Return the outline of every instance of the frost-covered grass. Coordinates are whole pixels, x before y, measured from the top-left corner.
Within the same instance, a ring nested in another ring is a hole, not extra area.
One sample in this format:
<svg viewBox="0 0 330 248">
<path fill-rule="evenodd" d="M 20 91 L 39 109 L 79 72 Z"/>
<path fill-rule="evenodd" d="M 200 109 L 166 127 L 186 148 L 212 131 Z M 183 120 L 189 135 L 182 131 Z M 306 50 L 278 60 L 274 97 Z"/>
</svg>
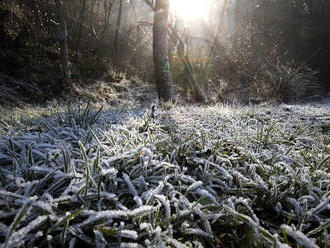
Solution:
<svg viewBox="0 0 330 248">
<path fill-rule="evenodd" d="M 186 106 L 175 106 L 170 109 L 156 109 L 156 119 L 148 120 L 148 113 L 116 110 L 99 111 L 88 108 L 81 109 L 71 108 L 66 112 L 53 113 L 50 117 L 39 118 L 29 122 L 27 127 L 22 123 L 14 127 L 4 119 L 0 123 L 0 131 L 3 135 L 0 141 L 0 240 L 2 247 L 86 247 L 328 247 L 330 223 L 330 104 L 309 105 L 251 106 L 244 107 L 219 105 L 208 107 Z"/>
</svg>

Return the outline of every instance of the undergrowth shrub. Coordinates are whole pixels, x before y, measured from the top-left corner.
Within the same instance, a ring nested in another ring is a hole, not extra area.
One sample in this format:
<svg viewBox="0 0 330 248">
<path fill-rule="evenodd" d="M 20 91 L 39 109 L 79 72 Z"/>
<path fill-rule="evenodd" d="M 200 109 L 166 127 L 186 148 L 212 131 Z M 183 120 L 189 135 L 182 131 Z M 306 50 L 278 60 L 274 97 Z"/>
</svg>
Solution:
<svg viewBox="0 0 330 248">
<path fill-rule="evenodd" d="M 193 77 L 196 79 L 197 85 L 199 88 L 208 93 L 210 84 L 209 85 L 209 80 L 214 74 L 212 65 L 208 63 L 207 59 L 203 58 L 199 60 L 194 59 L 190 57 L 190 62 L 192 69 L 191 71 L 187 70 L 183 64 L 183 62 L 177 57 L 171 57 L 171 68 L 172 78 L 174 83 L 178 88 L 180 93 L 185 99 L 190 100 L 196 99 L 195 90 L 193 86 Z"/>
<path fill-rule="evenodd" d="M 171 68 L 172 78 L 175 85 L 179 88 L 179 92 L 183 97 L 187 97 L 188 96 L 189 88 L 189 76 L 185 71 L 180 61 L 175 59 L 171 58 L 170 62 L 171 64 Z"/>
<path fill-rule="evenodd" d="M 254 97 L 261 97 L 267 99 L 274 99 L 286 102 L 309 99 L 314 95 L 321 95 L 321 85 L 325 86 L 326 80 L 322 82 L 320 79 L 325 77 L 325 70 L 328 59 L 328 43 L 329 37 L 326 33 L 325 28 L 328 18 L 325 14 L 327 5 L 325 0 L 317 0 L 312 2 L 276 0 L 277 1 L 258 1 L 247 5 L 242 3 L 237 5 L 235 12 L 235 26 L 231 33 L 220 33 L 215 45 L 214 54 L 212 54 L 212 63 L 215 74 L 213 78 L 224 80 L 228 83 L 228 91 L 217 98 L 226 100 L 234 98 L 243 98 L 243 103 Z M 211 80 L 216 85 L 218 80 Z M 321 71 L 319 75 L 316 70 Z"/>
<path fill-rule="evenodd" d="M 261 69 L 261 76 L 264 80 L 265 83 L 269 85 L 270 93 L 269 97 L 285 102 L 289 102 L 296 101 L 300 99 L 307 99 L 316 95 L 321 92 L 321 88 L 317 76 L 318 72 L 313 70 L 306 65 L 302 65 L 296 66 L 292 64 L 269 64 Z"/>
<path fill-rule="evenodd" d="M 0 10 L 2 15 L 0 19 L 0 25 L 3 29 L 4 33 L 7 37 L 1 37 L 1 41 L 6 38 L 15 44 L 19 44 L 22 46 L 29 46 L 33 44 L 37 46 L 41 43 L 48 43 L 56 38 L 57 30 L 54 19 L 54 10 L 48 1 L 40 1 L 42 0 L 32 1 L 4 0 L 0 6 Z M 10 46 L 5 47 L 10 49 Z"/>
<path fill-rule="evenodd" d="M 277 100 L 283 102 L 291 102 L 311 99 L 322 94 L 322 88 L 318 77 L 319 73 L 304 63 L 299 63 L 289 59 L 285 54 L 278 53 L 272 54 L 268 51 L 264 50 L 262 56 L 257 56 L 249 41 L 250 37 L 245 37 L 246 41 L 242 41 L 240 46 L 219 45 L 212 62 L 214 74 L 213 79 L 209 81 L 209 95 L 215 95 L 216 100 L 228 100 L 239 99 L 243 102 L 247 102 L 252 98 L 262 98 L 270 100 Z"/>
</svg>

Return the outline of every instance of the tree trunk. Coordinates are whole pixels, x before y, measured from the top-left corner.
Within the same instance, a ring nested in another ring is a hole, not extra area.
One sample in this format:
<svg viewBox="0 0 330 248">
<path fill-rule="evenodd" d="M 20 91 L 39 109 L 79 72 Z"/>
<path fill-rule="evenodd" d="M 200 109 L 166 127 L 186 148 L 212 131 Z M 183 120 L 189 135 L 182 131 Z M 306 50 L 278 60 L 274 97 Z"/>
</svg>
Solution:
<svg viewBox="0 0 330 248">
<path fill-rule="evenodd" d="M 59 0 L 55 0 L 59 24 L 59 34 L 60 52 L 61 62 L 65 77 L 66 80 L 70 79 L 70 72 L 68 58 L 67 36 L 67 32 L 66 23 L 62 7 L 62 2 Z"/>
<path fill-rule="evenodd" d="M 119 47 L 119 33 L 121 24 L 123 3 L 123 0 L 120 0 L 119 4 L 118 17 L 117 15 L 116 31 L 114 41 L 114 51 L 116 55 L 118 55 Z"/>
<path fill-rule="evenodd" d="M 169 0 L 156 0 L 153 31 L 153 55 L 155 71 L 155 82 L 158 95 L 159 99 L 166 102 L 169 101 L 175 101 L 175 96 L 172 83 L 172 79 L 171 74 L 169 62 L 167 46 L 168 41 L 167 40 L 168 18 L 169 12 Z"/>
<path fill-rule="evenodd" d="M 110 26 L 109 21 L 111 15 L 111 11 L 112 9 L 113 3 L 108 3 L 106 2 L 108 1 L 104 0 L 104 8 L 105 14 L 103 23 L 104 25 L 102 32 L 100 36 L 100 41 L 104 40 L 104 37 L 107 31 L 107 30 L 109 27 Z"/>
<path fill-rule="evenodd" d="M 82 33 L 83 24 L 84 18 L 86 7 L 86 0 L 82 0 L 80 15 L 79 23 L 77 24 L 79 24 L 78 35 L 77 46 L 80 47 L 80 45 Z"/>
</svg>

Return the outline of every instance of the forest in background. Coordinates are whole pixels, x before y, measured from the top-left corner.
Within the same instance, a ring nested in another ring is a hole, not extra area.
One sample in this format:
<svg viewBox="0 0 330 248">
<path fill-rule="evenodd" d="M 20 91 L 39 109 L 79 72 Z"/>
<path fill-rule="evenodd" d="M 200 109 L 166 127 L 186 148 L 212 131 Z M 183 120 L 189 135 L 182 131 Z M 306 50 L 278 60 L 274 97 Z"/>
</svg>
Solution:
<svg viewBox="0 0 330 248">
<path fill-rule="evenodd" d="M 168 52 L 174 85 L 181 98 L 195 101 L 195 92 L 190 81 L 195 80 L 200 88 L 205 92 L 209 101 L 237 101 L 248 102 L 250 98 L 262 98 L 283 101 L 311 100 L 323 96 L 329 92 L 330 35 L 328 31 L 330 17 L 326 14 L 330 8 L 330 4 L 325 0 L 312 0 L 288 1 L 284 0 L 262 1 L 223 0 L 214 2 L 208 20 L 192 20 L 186 23 L 172 13 L 169 19 L 169 41 Z M 24 99 L 24 92 L 29 92 L 28 102 L 44 102 L 53 98 L 60 98 L 76 94 L 73 85 L 94 84 L 98 79 L 109 83 L 120 80 L 122 71 L 129 78 L 139 77 L 144 81 L 153 82 L 152 39 L 153 12 L 152 1 L 140 0 L 79 0 L 63 1 L 64 16 L 67 23 L 69 60 L 72 76 L 69 82 L 65 81 L 61 71 L 58 38 L 58 20 L 54 1 L 40 0 L 31 1 L 23 0 L 3 0 L 0 6 L 0 68 L 2 87 L 10 95 Z M 7 96 L 2 102 L 16 101 Z"/>
</svg>

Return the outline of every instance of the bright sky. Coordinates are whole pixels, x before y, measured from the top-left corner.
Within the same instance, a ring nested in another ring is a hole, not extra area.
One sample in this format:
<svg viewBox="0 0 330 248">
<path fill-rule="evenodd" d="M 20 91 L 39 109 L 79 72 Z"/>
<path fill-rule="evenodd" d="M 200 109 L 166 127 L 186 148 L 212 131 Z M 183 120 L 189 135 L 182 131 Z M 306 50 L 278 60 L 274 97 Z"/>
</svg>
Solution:
<svg viewBox="0 0 330 248">
<path fill-rule="evenodd" d="M 211 6 L 212 0 L 170 0 L 170 4 L 172 12 L 177 15 L 184 20 L 188 21 L 191 20 L 202 19 L 206 20 L 208 17 Z"/>
</svg>

